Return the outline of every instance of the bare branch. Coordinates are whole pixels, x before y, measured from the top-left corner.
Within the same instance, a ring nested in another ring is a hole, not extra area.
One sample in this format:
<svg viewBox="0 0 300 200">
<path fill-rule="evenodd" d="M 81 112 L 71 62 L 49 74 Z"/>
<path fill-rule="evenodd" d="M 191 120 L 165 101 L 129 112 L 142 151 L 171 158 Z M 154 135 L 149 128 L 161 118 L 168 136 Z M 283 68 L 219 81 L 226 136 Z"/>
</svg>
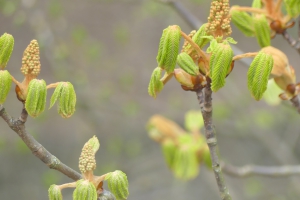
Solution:
<svg viewBox="0 0 300 200">
<path fill-rule="evenodd" d="M 28 134 L 25 127 L 25 123 L 28 115 L 24 107 L 22 110 L 21 116 L 17 119 L 12 118 L 5 110 L 5 109 L 2 104 L 1 106 L 0 104 L 0 115 L 12 130 L 16 132 L 24 142 L 34 155 L 40 159 L 43 162 L 50 168 L 59 171 L 70 178 L 74 180 L 77 180 L 81 178 L 81 174 L 77 172 L 63 163 L 57 158 L 53 155 L 45 148 L 38 142 L 36 141 L 32 135 Z"/>
<path fill-rule="evenodd" d="M 245 177 L 253 175 L 258 175 L 262 176 L 275 177 L 287 176 L 296 175 L 300 175 L 300 166 L 291 166 L 287 165 L 281 166 L 264 166 L 246 165 L 242 167 L 239 167 L 231 165 L 227 163 L 222 163 L 221 166 L 223 172 L 229 175 L 239 177 Z"/>
<path fill-rule="evenodd" d="M 200 106 L 204 123 L 205 127 L 205 134 L 208 146 L 209 146 L 210 153 L 212 162 L 212 168 L 214 172 L 216 181 L 219 189 L 221 199 L 224 200 L 230 200 L 232 199 L 230 195 L 227 187 L 225 181 L 221 168 L 218 154 L 219 155 L 217 143 L 217 140 L 214 128 L 212 118 L 212 97 L 211 83 L 210 79 L 208 79 L 208 83 L 204 89 L 204 93 L 202 92 L 203 88 L 200 89 L 196 91 Z"/>
</svg>

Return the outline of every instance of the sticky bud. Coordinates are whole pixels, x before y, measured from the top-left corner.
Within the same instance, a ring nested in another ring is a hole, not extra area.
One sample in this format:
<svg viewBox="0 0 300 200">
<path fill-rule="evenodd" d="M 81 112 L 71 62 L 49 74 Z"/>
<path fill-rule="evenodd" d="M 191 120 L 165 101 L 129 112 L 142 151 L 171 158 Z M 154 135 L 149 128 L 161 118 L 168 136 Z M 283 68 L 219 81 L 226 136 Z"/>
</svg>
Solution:
<svg viewBox="0 0 300 200">
<path fill-rule="evenodd" d="M 261 15 L 255 15 L 253 18 L 254 26 L 254 30 L 256 37 L 257 40 L 260 46 L 263 47 L 269 46 L 271 45 L 271 41 L 270 28 L 266 17 L 267 16 L 259 14 Z"/>
<path fill-rule="evenodd" d="M 253 20 L 252 18 L 247 12 L 235 10 L 236 9 L 232 9 L 231 12 L 230 11 L 232 21 L 237 28 L 245 35 L 250 37 L 255 35 L 254 34 Z M 233 6 L 236 7 L 240 7 L 238 6 Z"/>
<path fill-rule="evenodd" d="M 263 96 L 264 92 L 266 91 L 269 77 L 273 67 L 273 60 L 272 55 L 266 53 L 262 51 L 260 51 L 255 57 L 252 63 L 251 64 L 247 74 L 248 80 L 248 88 L 252 95 L 256 100 L 260 100 Z"/>
<path fill-rule="evenodd" d="M 46 82 L 43 80 L 34 79 L 32 80 L 31 80 L 28 87 L 28 91 L 25 104 L 25 107 L 29 115 L 33 117 L 36 117 L 44 111 L 46 103 L 46 94 L 47 96 Z"/>
<path fill-rule="evenodd" d="M 148 87 L 148 94 L 154 98 L 156 98 L 157 94 L 163 89 L 164 85 L 162 81 L 160 80 L 161 74 L 161 70 L 162 72 L 161 68 L 157 67 L 156 67 L 152 73 Z"/>
<path fill-rule="evenodd" d="M 12 79 L 11 75 L 10 74 L 7 70 L 0 70 L 0 87 L 1 85 L 0 90 L 0 104 L 3 104 L 4 103 L 9 92 L 11 87 Z"/>
<path fill-rule="evenodd" d="M 119 170 L 116 170 L 116 171 L 108 173 L 105 178 L 106 181 L 107 179 L 109 191 L 110 190 L 113 193 L 117 200 L 122 200 L 127 199 L 128 195 L 129 195 L 128 186 L 128 182 L 127 177 L 125 173 Z"/>
<path fill-rule="evenodd" d="M 193 76 L 192 76 L 184 71 L 183 69 L 175 69 L 174 71 L 174 75 L 176 79 L 181 85 L 186 87 L 190 89 L 193 89 L 194 87 L 195 82 L 192 80 L 194 80 Z"/>
<path fill-rule="evenodd" d="M 57 100 L 58 100 L 58 112 L 63 118 L 67 118 L 71 117 L 74 113 L 75 112 L 76 100 L 76 94 L 73 85 L 69 82 L 60 82 L 56 88 L 51 98 L 50 103 L 50 108 L 54 105 Z"/>
<path fill-rule="evenodd" d="M 199 69 L 197 65 L 195 64 L 193 60 L 187 53 L 184 52 L 180 53 L 177 57 L 177 63 L 180 67 L 182 69 L 189 74 L 193 76 L 195 76 L 199 74 Z"/>
<path fill-rule="evenodd" d="M 225 85 L 225 79 L 230 69 L 233 56 L 233 51 L 230 46 L 227 42 L 222 42 L 224 43 L 219 43 L 213 48 L 209 63 L 210 69 L 210 76 L 212 80 L 211 89 L 215 92 L 217 91 Z"/>
<path fill-rule="evenodd" d="M 52 184 L 54 185 L 51 185 L 48 191 L 49 200 L 60 200 L 64 199 L 62 197 L 61 188 L 60 190 L 59 186 Z"/>
<path fill-rule="evenodd" d="M 97 192 L 95 187 L 92 183 L 87 180 L 85 180 L 81 179 L 76 182 L 76 188 L 73 193 L 73 200 L 97 200 Z"/>
<path fill-rule="evenodd" d="M 5 33 L 0 37 L 0 69 L 4 69 L 6 66 L 10 58 L 11 54 L 13 50 L 14 44 L 14 39 L 12 35 Z"/>
<path fill-rule="evenodd" d="M 158 63 L 159 67 L 163 69 L 168 73 L 172 73 L 175 67 L 176 63 L 176 61 L 179 49 L 181 34 L 181 30 L 179 26 L 175 25 L 173 25 L 163 30 L 163 32 L 159 45 L 158 54 L 156 58 Z"/>
</svg>

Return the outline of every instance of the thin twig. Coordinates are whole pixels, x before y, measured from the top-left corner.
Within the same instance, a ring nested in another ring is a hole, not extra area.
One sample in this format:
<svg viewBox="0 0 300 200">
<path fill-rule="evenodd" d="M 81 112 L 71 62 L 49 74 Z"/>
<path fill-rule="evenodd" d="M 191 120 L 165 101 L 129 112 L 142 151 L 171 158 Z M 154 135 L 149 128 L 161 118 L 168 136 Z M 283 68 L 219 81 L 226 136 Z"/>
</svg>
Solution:
<svg viewBox="0 0 300 200">
<path fill-rule="evenodd" d="M 297 109 L 298 113 L 300 113 L 300 99 L 298 95 L 294 97 L 290 100 L 294 107 Z"/>
<path fill-rule="evenodd" d="M 222 163 L 221 166 L 223 172 L 229 175 L 239 177 L 245 177 L 255 175 L 265 176 L 272 177 L 293 176 L 291 175 L 300 175 L 300 166 L 291 166 L 287 165 L 283 166 L 264 166 L 246 165 L 242 167 L 239 167 L 231 165 L 227 163 Z"/>
<path fill-rule="evenodd" d="M 81 174 L 77 172 L 63 163 L 57 158 L 53 155 L 45 148 L 38 142 L 36 141 L 32 135 L 28 134 L 25 127 L 25 123 L 28 115 L 24 107 L 22 110 L 21 116 L 17 119 L 12 118 L 5 110 L 5 109 L 2 104 L 1 106 L 0 104 L 0 115 L 10 128 L 18 134 L 27 146 L 36 157 L 37 157 L 49 167 L 49 168 L 54 169 L 62 173 L 72 179 L 75 180 L 81 179 Z"/>
<path fill-rule="evenodd" d="M 239 60 L 245 58 L 254 57 L 259 53 L 257 52 L 248 52 L 250 53 L 246 53 L 234 56 L 232 60 L 235 61 L 235 60 Z"/>
<path fill-rule="evenodd" d="M 217 144 L 217 140 L 213 125 L 212 116 L 212 97 L 211 82 L 209 79 L 208 82 L 205 88 L 204 89 L 204 94 L 203 94 L 202 88 L 196 91 L 201 110 L 204 123 L 205 127 L 205 134 L 208 146 L 209 146 L 210 153 L 212 162 L 212 168 L 214 172 L 216 180 L 219 190 L 221 199 L 224 200 L 230 200 L 232 199 L 230 195 L 227 187 L 225 181 L 220 165 L 218 148 Z"/>
</svg>

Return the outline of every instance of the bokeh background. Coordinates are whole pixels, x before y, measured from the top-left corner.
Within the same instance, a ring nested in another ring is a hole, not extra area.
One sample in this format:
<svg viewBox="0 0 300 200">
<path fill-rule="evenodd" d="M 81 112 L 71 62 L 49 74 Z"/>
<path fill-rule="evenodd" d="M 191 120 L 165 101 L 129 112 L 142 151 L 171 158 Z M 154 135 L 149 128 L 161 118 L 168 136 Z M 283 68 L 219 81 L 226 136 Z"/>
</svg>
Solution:
<svg viewBox="0 0 300 200">
<path fill-rule="evenodd" d="M 20 72 L 22 53 L 32 39 L 37 39 L 40 45 L 42 70 L 39 78 L 44 79 L 48 84 L 60 81 L 69 81 L 73 83 L 77 94 L 77 110 L 73 117 L 67 120 L 60 117 L 54 107 L 35 119 L 29 118 L 26 124 L 29 132 L 52 153 L 63 162 L 77 170 L 78 160 L 83 144 L 95 134 L 99 139 L 102 146 L 96 156 L 97 162 L 96 174 L 102 174 L 119 169 L 127 173 L 130 185 L 129 189 L 130 195 L 128 199 L 136 200 L 169 199 L 178 200 L 219 199 L 216 183 L 212 172 L 201 165 L 200 175 L 192 181 L 184 182 L 176 179 L 166 166 L 159 145 L 148 138 L 145 127 L 149 118 L 155 114 L 161 114 L 183 126 L 185 111 L 200 109 L 195 93 L 182 91 L 179 84 L 173 80 L 168 83 L 161 94 L 154 100 L 147 93 L 148 82 L 153 69 L 157 66 L 156 57 L 159 40 L 163 29 L 170 25 L 177 24 L 188 34 L 192 29 L 171 6 L 152 0 L 89 0 L 85 1 L 73 0 L 0 0 L 0 33 L 8 32 L 15 37 L 15 47 L 7 68 L 20 82 L 23 78 Z M 240 62 L 236 62 L 234 70 L 226 81 L 227 85 L 214 95 L 214 117 L 222 160 L 238 166 L 249 164 L 264 165 L 284 165 L 300 164 L 299 128 L 299 116 L 289 102 L 282 102 L 278 107 L 271 106 L 262 101 L 257 103 L 248 92 L 246 75 L 248 67 Z M 52 183 L 60 184 L 72 181 L 58 172 L 50 169 L 32 154 L 13 131 L 9 129 L 4 121 L 0 120 L 0 200 L 19 199 L 27 200 L 38 199 L 47 199 L 47 190 Z M 299 186 L 300 180 L 299 176 L 272 178 L 254 176 L 245 178 L 237 178 L 226 175 L 229 189 L 234 199 L 273 200 L 295 200 L 300 198 Z M 205 22 L 209 11 L 210 0 L 186 0 L 181 3 L 200 20 Z M 299 76 L 299 55 L 278 35 L 271 43 L 286 53 Z M 239 42 L 236 46 L 246 52 L 258 51 L 259 47 L 254 38 L 245 38 L 234 26 L 232 37 Z M 18 117 L 22 106 L 15 97 L 12 86 L 5 108 L 13 116 Z M 72 189 L 63 190 L 64 199 L 72 199 Z M 230 4 L 251 5 L 251 1 L 235 1 Z M 297 29 L 288 32 L 296 37 Z M 48 92 L 48 102 L 52 94 L 53 90 Z"/>
</svg>

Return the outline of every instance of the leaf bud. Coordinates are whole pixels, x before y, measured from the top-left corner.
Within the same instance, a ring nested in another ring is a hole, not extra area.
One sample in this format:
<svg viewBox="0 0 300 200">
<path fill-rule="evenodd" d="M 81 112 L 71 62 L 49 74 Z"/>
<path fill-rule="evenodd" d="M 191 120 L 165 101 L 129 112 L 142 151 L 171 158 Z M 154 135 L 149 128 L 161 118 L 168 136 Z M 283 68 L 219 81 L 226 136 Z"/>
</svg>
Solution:
<svg viewBox="0 0 300 200">
<path fill-rule="evenodd" d="M 250 66 L 247 74 L 248 80 L 248 88 L 252 95 L 256 100 L 260 100 L 263 96 L 264 92 L 266 91 L 269 77 L 272 70 L 273 64 L 273 56 L 262 51 L 260 51 L 255 57 Z"/>
<path fill-rule="evenodd" d="M 58 113 L 64 118 L 68 118 L 72 116 L 73 115 L 75 111 L 76 101 L 76 94 L 73 85 L 69 82 L 60 82 L 56 88 L 51 98 L 50 103 L 50 108 L 54 105 L 58 98 L 59 101 L 58 106 Z"/>
<path fill-rule="evenodd" d="M 179 49 L 181 34 L 181 30 L 179 26 L 175 25 L 173 25 L 163 30 L 163 32 L 159 45 L 158 54 L 156 58 L 158 63 L 159 67 L 165 70 L 168 74 L 173 72 L 174 69 L 176 64 L 176 61 Z"/>
<path fill-rule="evenodd" d="M 175 69 L 174 72 L 175 79 L 183 86 L 189 89 L 193 89 L 195 85 L 195 77 L 190 75 L 191 74 L 186 73 L 183 69 Z"/>
<path fill-rule="evenodd" d="M 0 70 L 0 87 L 1 85 L 0 90 L 0 104 L 3 104 L 4 103 L 9 92 L 11 87 L 12 79 L 11 75 L 10 74 L 7 70 Z"/>
<path fill-rule="evenodd" d="M 152 73 L 148 87 L 148 94 L 154 98 L 156 98 L 157 94 L 163 89 L 164 85 L 162 81 L 160 80 L 161 74 L 161 70 L 162 72 L 161 68 L 157 67 L 156 67 Z"/>
<path fill-rule="evenodd" d="M 46 83 L 44 80 L 32 79 L 29 84 L 28 89 L 27 97 L 26 98 L 25 107 L 29 115 L 33 117 L 36 117 L 44 111 L 46 103 L 46 96 L 47 94 Z"/>
<path fill-rule="evenodd" d="M 242 11 L 237 11 L 239 10 L 232 9 L 231 12 L 231 19 L 234 24 L 244 35 L 249 36 L 249 37 L 254 36 L 254 32 L 253 21 L 252 17 L 246 12 Z M 236 7 L 240 7 L 238 6 L 233 6 Z"/>
<path fill-rule="evenodd" d="M 227 75 L 230 71 L 233 55 L 233 51 L 230 46 L 227 42 L 222 42 L 224 43 L 218 43 L 215 48 L 213 48 L 209 63 L 210 69 L 210 75 L 212 82 L 211 87 L 212 91 L 216 92 L 217 91 L 225 85 L 225 79 Z"/>
<path fill-rule="evenodd" d="M 76 182 L 76 188 L 73 193 L 73 200 L 97 200 L 97 192 L 95 187 L 92 182 L 90 182 L 87 180 L 85 180 L 81 179 Z"/>
<path fill-rule="evenodd" d="M 0 37 L 0 69 L 4 69 L 6 66 L 10 58 L 11 54 L 13 50 L 14 44 L 14 39 L 12 35 L 5 33 Z"/>
<path fill-rule="evenodd" d="M 59 186 L 52 184 L 54 185 L 51 185 L 48 191 L 49 200 L 60 200 L 64 199 L 62 197 L 61 188 L 60 190 Z"/>
<path fill-rule="evenodd" d="M 119 170 L 116 170 L 116 171 L 108 173 L 105 178 L 106 181 L 107 179 L 109 191 L 110 190 L 113 193 L 117 200 L 122 200 L 127 199 L 128 195 L 129 195 L 128 186 L 128 182 L 127 177 L 125 173 Z"/>
<path fill-rule="evenodd" d="M 184 52 L 180 53 L 177 57 L 177 62 L 181 69 L 182 69 L 189 74 L 193 76 L 195 76 L 199 74 L 199 69 L 197 65 L 195 64 L 193 60 L 187 53 Z"/>
<path fill-rule="evenodd" d="M 257 40 L 260 46 L 263 47 L 270 46 L 271 44 L 271 35 L 270 28 L 269 24 L 265 15 L 259 14 L 260 15 L 255 15 L 253 18 L 254 26 L 254 30 L 256 37 Z"/>
</svg>

